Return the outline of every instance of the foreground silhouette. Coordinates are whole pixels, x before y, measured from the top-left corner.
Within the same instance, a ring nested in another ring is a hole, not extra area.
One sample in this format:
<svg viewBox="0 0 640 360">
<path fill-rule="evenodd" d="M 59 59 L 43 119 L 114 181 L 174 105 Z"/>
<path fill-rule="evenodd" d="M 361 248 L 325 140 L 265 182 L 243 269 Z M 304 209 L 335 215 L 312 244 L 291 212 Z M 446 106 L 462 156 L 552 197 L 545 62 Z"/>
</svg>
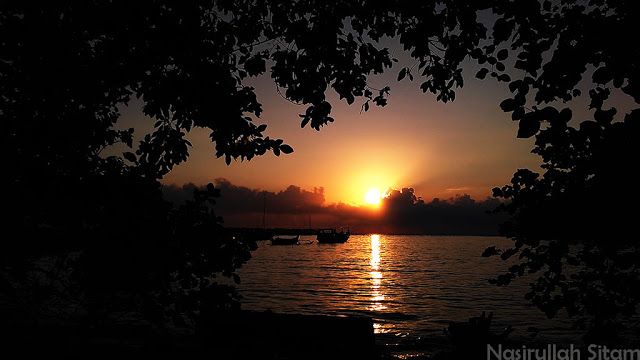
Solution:
<svg viewBox="0 0 640 360">
<path fill-rule="evenodd" d="M 511 96 L 499 105 L 519 124 L 518 137 L 536 137 L 535 152 L 543 158 L 545 174 L 519 169 L 511 184 L 494 192 L 508 201 L 503 208 L 515 218 L 503 228 L 505 235 L 514 238 L 514 249 L 486 251 L 507 258 L 517 254 L 525 261 L 495 281 L 502 285 L 527 272 L 541 273 L 527 297 L 550 317 L 562 309 L 598 334 L 610 333 L 635 313 L 640 298 L 633 210 L 626 210 L 639 199 L 636 191 L 614 193 L 615 189 L 632 188 L 638 153 L 639 52 L 637 46 L 614 40 L 629 37 L 639 20 L 629 1 L 580 1 L 456 1 L 405 3 L 388 2 L 246 1 L 199 3 L 90 1 L 39 6 L 23 2 L 0 3 L 0 107 L 6 190 L 4 226 L 20 236 L 2 240 L 0 278 L 3 325 L 9 326 L 57 321 L 101 328 L 126 313 L 161 328 L 170 324 L 197 324 L 201 311 L 238 308 L 239 295 L 232 286 L 218 284 L 216 275 L 240 280 L 234 272 L 248 260 L 255 243 L 226 233 L 212 209 L 216 188 L 197 192 L 193 201 L 176 210 L 163 201 L 158 180 L 187 158 L 190 144 L 184 137 L 194 126 L 210 129 L 218 158 L 248 160 L 270 151 L 277 155 L 294 151 L 281 140 L 263 136 L 267 126 L 255 124 L 263 109 L 253 88 L 246 85 L 249 78 L 268 73 L 286 99 L 306 106 L 300 124 L 317 129 L 334 121 L 326 93 L 333 90 L 350 105 L 358 99 L 366 112 L 371 105 L 386 106 L 391 87 L 373 88 L 367 84 L 367 76 L 388 70 L 396 59 L 376 41 L 396 36 L 416 62 L 399 70 L 398 81 L 422 77 L 421 90 L 435 95 L 438 101 L 454 101 L 456 88 L 463 85 L 462 62 L 470 58 L 482 66 L 475 77 L 493 79 L 508 86 Z M 143 112 L 155 122 L 153 132 L 144 135 L 134 149 L 134 129 L 118 129 L 119 107 L 135 96 L 144 102 Z M 574 119 L 574 111 L 562 104 L 582 95 L 588 93 L 593 119 Z M 121 156 L 107 156 L 103 151 L 116 143 L 132 148 Z M 627 101 L 633 107 L 621 118 L 613 106 Z M 572 274 L 566 266 L 578 267 Z"/>
</svg>

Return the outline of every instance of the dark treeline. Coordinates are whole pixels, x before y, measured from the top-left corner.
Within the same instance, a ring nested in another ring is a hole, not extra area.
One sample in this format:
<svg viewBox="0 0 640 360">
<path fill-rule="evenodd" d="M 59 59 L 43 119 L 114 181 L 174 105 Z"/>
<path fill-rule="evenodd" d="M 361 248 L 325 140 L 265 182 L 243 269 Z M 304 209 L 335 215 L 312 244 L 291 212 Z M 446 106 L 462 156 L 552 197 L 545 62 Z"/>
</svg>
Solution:
<svg viewBox="0 0 640 360">
<path fill-rule="evenodd" d="M 350 226 L 352 233 L 415 234 L 440 235 L 498 235 L 498 225 L 506 220 L 506 215 L 492 213 L 502 202 L 492 197 L 478 202 L 466 194 L 444 199 L 435 198 L 430 201 L 425 201 L 417 196 L 413 188 L 394 189 L 390 188 L 382 199 L 380 204 L 374 208 L 341 203 L 325 203 L 322 186 L 310 192 L 292 184 L 278 193 L 234 185 L 225 179 L 215 179 L 215 186 L 220 189 L 221 195 L 216 204 L 216 212 L 223 217 L 225 226 L 240 227 L 259 227 L 308 228 L 310 222 L 314 228 L 329 227 Z M 191 195 L 194 189 L 204 188 L 193 184 L 186 184 L 182 186 L 169 185 L 162 188 L 166 198 L 177 204 L 183 204 Z M 292 219 L 297 221 L 295 226 L 291 226 Z"/>
</svg>

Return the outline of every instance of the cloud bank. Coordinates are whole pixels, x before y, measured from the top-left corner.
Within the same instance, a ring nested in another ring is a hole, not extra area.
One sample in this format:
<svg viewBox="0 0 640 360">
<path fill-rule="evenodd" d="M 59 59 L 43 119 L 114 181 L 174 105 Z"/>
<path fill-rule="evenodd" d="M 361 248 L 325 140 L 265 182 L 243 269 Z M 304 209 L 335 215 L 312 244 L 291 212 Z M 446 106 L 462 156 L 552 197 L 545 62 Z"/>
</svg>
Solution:
<svg viewBox="0 0 640 360">
<path fill-rule="evenodd" d="M 479 235 L 497 235 L 498 224 L 506 219 L 497 215 L 487 213 L 499 206 L 499 200 L 490 198 L 480 201 L 476 201 L 466 194 L 444 199 L 435 198 L 427 203 L 416 195 L 413 188 L 388 189 L 378 206 L 358 206 L 342 203 L 325 204 L 324 188 L 320 187 L 307 191 L 293 184 L 278 193 L 234 185 L 225 178 L 219 178 L 212 182 L 222 191 L 215 207 L 216 213 L 224 218 L 226 226 L 237 227 L 260 227 L 264 225 L 269 228 L 312 228 L 350 226 L 352 232 L 357 233 Z M 179 204 L 192 197 L 193 192 L 198 186 L 191 183 L 183 186 L 167 185 L 163 190 L 166 198 L 174 203 Z"/>
</svg>

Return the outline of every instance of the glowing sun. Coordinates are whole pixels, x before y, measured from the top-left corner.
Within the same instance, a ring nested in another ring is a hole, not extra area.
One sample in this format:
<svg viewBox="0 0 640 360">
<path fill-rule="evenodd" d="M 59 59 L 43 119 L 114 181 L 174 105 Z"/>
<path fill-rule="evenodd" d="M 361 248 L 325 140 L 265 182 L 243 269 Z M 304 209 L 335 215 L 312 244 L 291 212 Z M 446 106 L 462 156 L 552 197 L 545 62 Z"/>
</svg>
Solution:
<svg viewBox="0 0 640 360">
<path fill-rule="evenodd" d="M 377 189 L 373 188 L 369 190 L 368 191 L 365 196 L 365 203 L 373 205 L 377 205 L 380 203 L 381 195 L 380 191 Z"/>
</svg>

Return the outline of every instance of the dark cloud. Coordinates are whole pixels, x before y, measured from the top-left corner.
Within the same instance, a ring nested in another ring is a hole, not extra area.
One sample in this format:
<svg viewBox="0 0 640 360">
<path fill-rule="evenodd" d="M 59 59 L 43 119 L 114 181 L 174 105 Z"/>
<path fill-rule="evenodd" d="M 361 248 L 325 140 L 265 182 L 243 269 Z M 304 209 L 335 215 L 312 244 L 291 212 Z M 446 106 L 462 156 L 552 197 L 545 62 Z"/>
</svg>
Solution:
<svg viewBox="0 0 640 360">
<path fill-rule="evenodd" d="M 490 198 L 480 201 L 476 201 L 466 194 L 444 199 L 436 199 L 426 202 L 415 194 L 414 188 L 388 189 L 378 208 L 340 203 L 325 204 L 324 189 L 320 187 L 312 190 L 305 190 L 293 185 L 277 193 L 233 185 L 227 179 L 219 178 L 214 181 L 214 185 L 221 190 L 221 196 L 216 205 L 216 213 L 224 217 L 226 226 L 260 227 L 264 222 L 267 227 L 290 227 L 294 228 L 350 226 L 353 232 L 370 233 L 424 234 L 479 235 L 492 235 L 497 233 L 498 224 L 505 219 L 487 213 L 499 206 L 499 200 Z M 165 185 L 164 192 L 168 199 L 178 204 L 191 197 L 196 185 L 188 184 L 181 187 Z M 263 211 L 266 205 L 266 217 Z"/>
<path fill-rule="evenodd" d="M 382 200 L 382 205 L 386 213 L 386 220 L 401 232 L 410 233 L 451 234 L 497 234 L 498 224 L 505 219 L 489 213 L 499 205 L 499 200 L 491 198 L 480 201 L 476 201 L 466 194 L 460 195 L 444 200 L 436 198 L 427 203 L 416 196 L 413 188 L 404 188 L 400 190 L 391 189 L 387 193 L 387 197 Z"/>
<path fill-rule="evenodd" d="M 304 190 L 297 186 L 291 185 L 283 191 L 273 192 L 233 185 L 230 181 L 224 178 L 218 178 L 212 182 L 220 190 L 221 196 L 216 201 L 215 210 L 217 214 L 223 217 L 227 226 L 261 227 L 264 222 L 267 227 L 310 227 L 311 220 L 318 226 L 328 226 L 331 220 L 325 214 L 327 210 L 324 206 L 325 199 L 323 187 L 315 188 L 311 191 Z M 191 183 L 182 186 L 170 185 L 164 186 L 163 191 L 167 199 L 178 205 L 191 198 L 194 190 L 199 187 Z"/>
<path fill-rule="evenodd" d="M 263 212 L 265 204 L 269 213 L 284 214 L 300 212 L 307 213 L 320 211 L 325 201 L 324 194 L 324 188 L 315 188 L 311 191 L 303 190 L 299 186 L 291 185 L 285 190 L 276 193 L 262 190 L 233 185 L 226 178 L 218 178 L 212 182 L 221 191 L 221 197 L 217 200 L 216 211 L 225 214 L 232 214 L 252 212 Z M 192 197 L 194 189 L 198 188 L 193 182 L 180 187 L 173 185 L 164 186 L 163 191 L 166 198 L 176 204 L 181 204 Z"/>
<path fill-rule="evenodd" d="M 239 186 L 232 185 L 227 179 L 219 178 L 214 181 L 214 185 L 221 190 L 221 197 L 218 202 L 216 209 L 221 213 L 232 214 L 248 212 L 262 212 L 265 205 L 269 213 L 276 214 L 288 214 L 318 212 L 325 202 L 323 187 L 315 188 L 311 191 L 303 190 L 299 187 L 291 184 L 287 189 L 276 193 Z"/>
</svg>

